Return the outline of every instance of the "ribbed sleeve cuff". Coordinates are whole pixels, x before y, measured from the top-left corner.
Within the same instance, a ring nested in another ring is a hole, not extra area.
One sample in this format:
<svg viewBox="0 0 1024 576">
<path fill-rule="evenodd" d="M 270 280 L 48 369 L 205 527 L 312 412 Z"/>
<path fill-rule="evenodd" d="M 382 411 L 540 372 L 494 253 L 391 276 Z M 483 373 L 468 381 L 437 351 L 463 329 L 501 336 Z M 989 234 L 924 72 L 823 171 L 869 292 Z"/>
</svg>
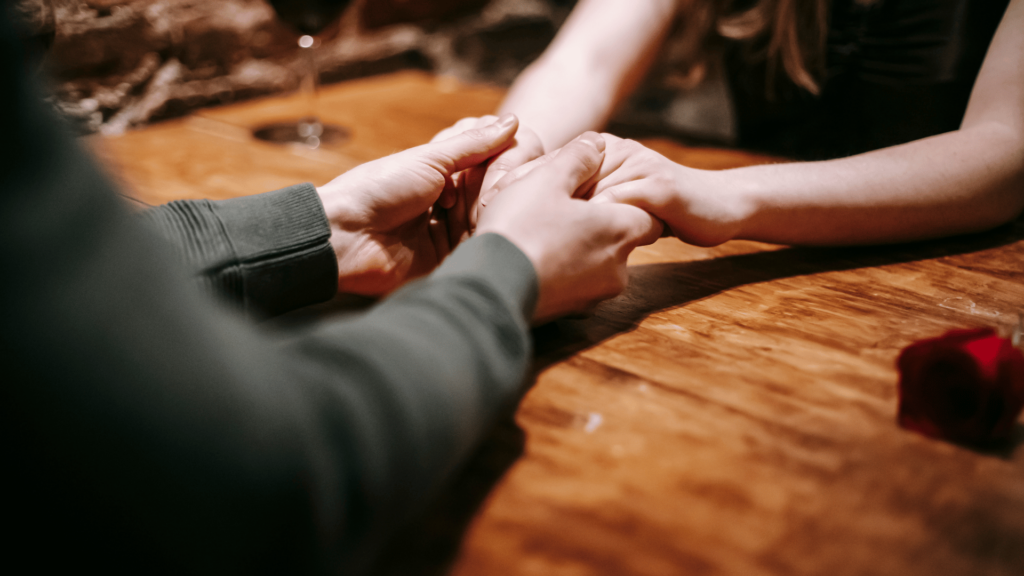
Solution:
<svg viewBox="0 0 1024 576">
<path fill-rule="evenodd" d="M 526 322 L 531 320 L 536 306 L 538 291 L 538 282 L 533 265 L 524 253 L 510 241 L 498 234 L 489 233 L 477 236 L 461 244 L 434 273 L 434 277 L 453 277 L 466 276 L 484 280 L 494 288 L 512 309 L 521 311 Z"/>
<path fill-rule="evenodd" d="M 330 229 L 328 219 L 315 188 L 312 184 L 305 183 L 262 194 L 212 202 L 214 212 L 222 222 L 230 239 L 237 259 L 242 260 L 259 259 L 330 240 Z"/>
<path fill-rule="evenodd" d="M 257 316 L 269 316 L 330 299 L 337 291 L 337 260 L 330 243 L 330 225 L 315 188 L 310 184 L 302 184 L 267 193 L 214 202 L 208 200 L 176 201 L 147 211 L 142 215 L 172 245 L 195 280 L 211 292 L 241 306 L 246 311 Z"/>
<path fill-rule="evenodd" d="M 314 186 L 307 183 L 257 195 L 213 202 L 211 208 L 223 226 L 242 276 L 245 309 L 264 315 L 274 315 L 303 306 L 331 299 L 337 291 L 337 260 L 329 241 L 331 232 L 325 211 Z"/>
</svg>

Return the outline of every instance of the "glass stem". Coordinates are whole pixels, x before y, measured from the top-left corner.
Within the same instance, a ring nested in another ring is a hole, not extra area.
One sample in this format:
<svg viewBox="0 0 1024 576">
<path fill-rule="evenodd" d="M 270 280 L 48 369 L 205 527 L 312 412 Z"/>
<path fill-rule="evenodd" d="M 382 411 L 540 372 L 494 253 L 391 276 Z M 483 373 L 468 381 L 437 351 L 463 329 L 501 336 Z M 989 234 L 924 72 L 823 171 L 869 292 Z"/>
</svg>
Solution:
<svg viewBox="0 0 1024 576">
<path fill-rule="evenodd" d="M 306 122 L 312 124 L 319 124 L 319 118 L 317 105 L 319 84 L 319 74 L 316 56 L 316 49 L 319 42 L 317 38 L 306 35 L 300 38 L 298 42 L 304 59 L 304 74 L 302 80 L 301 90 L 306 101 L 305 105 L 307 112 Z"/>
</svg>

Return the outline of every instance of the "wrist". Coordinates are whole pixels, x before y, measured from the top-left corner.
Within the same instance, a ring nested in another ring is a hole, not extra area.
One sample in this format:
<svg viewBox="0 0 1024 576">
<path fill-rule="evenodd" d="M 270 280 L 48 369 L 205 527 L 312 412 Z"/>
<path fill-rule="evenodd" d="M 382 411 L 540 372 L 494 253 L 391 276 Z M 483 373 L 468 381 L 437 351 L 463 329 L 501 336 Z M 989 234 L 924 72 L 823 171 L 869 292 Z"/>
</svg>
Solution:
<svg viewBox="0 0 1024 576">
<path fill-rule="evenodd" d="M 364 206 L 359 200 L 359 194 L 350 187 L 336 184 L 340 178 L 321 187 L 316 187 L 316 192 L 319 197 L 332 228 L 337 227 L 344 231 L 357 232 L 368 227 L 370 219 Z"/>
<path fill-rule="evenodd" d="M 715 181 L 728 205 L 727 211 L 729 216 L 731 233 L 729 239 L 758 240 L 761 236 L 760 230 L 766 204 L 765 200 L 767 196 L 763 180 L 755 177 L 750 177 L 747 170 L 739 168 L 714 172 Z"/>
<path fill-rule="evenodd" d="M 760 184 L 755 180 L 746 178 L 741 170 L 697 170 L 687 169 L 691 171 L 682 181 L 699 188 L 701 197 L 715 199 L 704 216 L 709 221 L 714 222 L 714 239 L 709 245 L 719 244 L 732 240 L 749 238 L 760 211 Z"/>
<path fill-rule="evenodd" d="M 329 223 L 330 233 L 329 241 L 338 264 L 338 283 L 340 291 L 350 291 L 348 281 L 354 274 L 353 270 L 357 268 L 354 264 L 359 245 L 363 243 L 365 226 L 361 221 L 360 211 L 348 191 L 339 190 L 333 183 L 316 189 Z"/>
</svg>

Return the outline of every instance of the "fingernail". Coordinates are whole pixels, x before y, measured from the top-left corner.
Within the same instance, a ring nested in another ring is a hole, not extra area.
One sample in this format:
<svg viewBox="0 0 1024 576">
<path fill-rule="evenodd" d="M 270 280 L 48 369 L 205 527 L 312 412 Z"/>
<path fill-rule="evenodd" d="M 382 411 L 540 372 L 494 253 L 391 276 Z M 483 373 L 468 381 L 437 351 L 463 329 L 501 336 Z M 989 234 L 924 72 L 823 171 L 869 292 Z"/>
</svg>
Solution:
<svg viewBox="0 0 1024 576">
<path fill-rule="evenodd" d="M 603 138 L 598 134 L 594 132 L 586 132 L 578 137 L 579 141 L 589 144 L 595 147 L 599 152 L 603 152 L 605 150 L 606 144 Z"/>
<path fill-rule="evenodd" d="M 512 126 L 516 121 L 516 116 L 511 113 L 506 113 L 499 118 L 496 122 L 495 125 L 504 130 Z"/>
</svg>

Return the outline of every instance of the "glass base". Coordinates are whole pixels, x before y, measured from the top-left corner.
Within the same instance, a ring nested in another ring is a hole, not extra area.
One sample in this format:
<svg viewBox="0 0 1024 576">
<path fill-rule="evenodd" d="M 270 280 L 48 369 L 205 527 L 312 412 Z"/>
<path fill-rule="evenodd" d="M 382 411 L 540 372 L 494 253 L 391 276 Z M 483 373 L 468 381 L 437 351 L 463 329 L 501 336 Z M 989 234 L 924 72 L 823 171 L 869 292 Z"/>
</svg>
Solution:
<svg viewBox="0 0 1024 576">
<path fill-rule="evenodd" d="M 314 120 L 303 120 L 305 121 L 276 123 L 256 128 L 252 133 L 258 139 L 269 142 L 284 144 L 292 143 L 303 145 L 312 149 L 318 148 L 322 145 L 334 145 L 342 143 L 348 140 L 350 136 L 349 131 L 343 127 L 327 124 Z"/>
</svg>

